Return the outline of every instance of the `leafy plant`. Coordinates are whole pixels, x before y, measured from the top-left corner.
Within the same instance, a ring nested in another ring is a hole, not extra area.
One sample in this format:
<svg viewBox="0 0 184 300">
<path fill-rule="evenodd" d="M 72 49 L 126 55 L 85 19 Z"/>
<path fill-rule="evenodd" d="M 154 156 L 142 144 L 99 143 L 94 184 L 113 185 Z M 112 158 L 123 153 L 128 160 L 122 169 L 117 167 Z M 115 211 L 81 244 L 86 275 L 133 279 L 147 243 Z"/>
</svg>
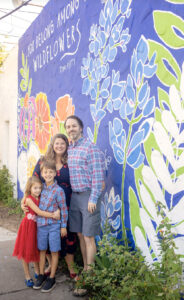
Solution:
<svg viewBox="0 0 184 300">
<path fill-rule="evenodd" d="M 162 252 L 161 261 L 150 266 L 146 263 L 144 258 L 138 249 L 134 250 L 127 246 L 128 243 L 120 241 L 110 235 L 108 229 L 105 229 L 102 239 L 99 243 L 98 253 L 95 258 L 95 262 L 87 272 L 83 272 L 81 277 L 77 284 L 79 288 L 83 287 L 87 288 L 89 295 L 89 299 L 101 300 L 106 299 L 110 300 L 114 299 L 125 300 L 131 299 L 132 300 L 148 300 L 162 299 L 175 300 L 180 299 L 180 291 L 182 287 L 177 284 L 180 282 L 181 270 L 181 265 L 179 260 L 179 256 L 175 254 L 174 249 L 173 235 L 171 234 L 169 221 L 159 205 L 159 215 L 161 215 L 162 221 L 160 227 L 161 236 L 159 241 Z"/>
<path fill-rule="evenodd" d="M 12 180 L 12 176 L 10 175 L 9 170 L 5 167 L 7 166 L 2 166 L 4 167 L 0 168 L 0 202 L 1 202 L 12 209 L 8 212 L 11 214 L 11 213 L 22 214 L 22 210 L 21 210 L 19 202 L 15 199 L 13 194 L 15 185 Z"/>
</svg>

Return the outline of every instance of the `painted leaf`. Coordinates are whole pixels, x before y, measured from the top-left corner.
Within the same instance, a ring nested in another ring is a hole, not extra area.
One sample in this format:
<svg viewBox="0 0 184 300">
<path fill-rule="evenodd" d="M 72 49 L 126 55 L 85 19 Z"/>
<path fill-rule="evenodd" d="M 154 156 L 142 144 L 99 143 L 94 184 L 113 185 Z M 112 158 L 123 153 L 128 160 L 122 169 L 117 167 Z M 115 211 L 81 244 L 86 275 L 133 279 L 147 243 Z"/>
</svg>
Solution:
<svg viewBox="0 0 184 300">
<path fill-rule="evenodd" d="M 21 90 L 24 92 L 27 90 L 27 86 L 26 83 L 24 79 L 22 79 L 20 85 Z"/>
<path fill-rule="evenodd" d="M 181 100 L 179 92 L 174 85 L 172 85 L 169 90 L 169 100 L 171 108 L 174 114 L 178 121 L 179 120 L 181 123 L 184 119 L 184 109 L 183 109 Z"/>
<path fill-rule="evenodd" d="M 140 189 L 141 201 L 144 208 L 147 212 L 151 219 L 157 223 L 157 227 L 160 223 L 160 221 L 157 215 L 157 213 L 155 203 L 152 198 L 151 195 L 148 190 L 142 182 L 140 182 Z"/>
<path fill-rule="evenodd" d="M 141 250 L 142 254 L 145 258 L 146 262 L 151 265 L 153 262 L 153 260 L 150 253 L 147 242 L 146 238 L 144 237 L 140 228 L 141 227 L 136 226 L 135 231 L 135 236 L 136 246 Z"/>
<path fill-rule="evenodd" d="M 158 182 L 157 177 L 154 173 L 152 169 L 148 166 L 144 165 L 141 172 L 142 176 L 142 179 L 143 181 L 146 185 L 149 190 L 154 201 L 160 201 L 165 207 L 166 205 L 165 199 L 163 191 L 160 186 Z M 167 212 L 168 210 L 166 209 L 165 211 Z"/>
<path fill-rule="evenodd" d="M 183 221 L 184 219 L 183 211 L 184 209 L 184 196 L 175 207 L 168 212 L 168 216 L 172 221 L 173 223 L 177 223 Z"/>
<path fill-rule="evenodd" d="M 28 89 L 28 95 L 30 96 L 31 95 L 32 83 L 32 77 L 29 82 Z"/>
<path fill-rule="evenodd" d="M 22 53 L 22 64 L 23 68 L 25 64 L 25 57 L 23 51 Z"/>
<path fill-rule="evenodd" d="M 184 48 L 184 39 L 179 36 L 176 32 L 175 29 L 179 30 L 184 36 L 184 21 L 178 16 L 170 12 L 166 11 L 154 11 L 153 13 L 154 23 L 155 29 L 158 35 L 163 42 L 170 47 L 171 47 L 175 49 L 179 49 Z"/>
<path fill-rule="evenodd" d="M 163 105 L 164 103 L 164 102 L 168 104 L 169 106 L 169 97 L 166 91 L 159 87 L 158 88 L 158 99 L 160 108 L 163 110 L 165 109 Z"/>
<path fill-rule="evenodd" d="M 162 113 L 162 120 L 163 124 L 166 129 L 168 133 L 170 133 L 172 137 L 176 140 L 179 135 L 179 130 L 175 119 L 171 113 L 170 111 L 164 110 Z"/>
<path fill-rule="evenodd" d="M 146 211 L 142 208 L 140 208 L 140 213 L 141 221 L 144 227 L 146 233 L 151 244 L 151 248 L 152 248 L 157 257 L 159 257 L 160 253 L 160 249 L 158 241 L 158 238 L 156 232 L 149 216 Z"/>
<path fill-rule="evenodd" d="M 140 217 L 140 209 L 138 203 L 138 201 L 136 195 L 134 191 L 130 186 L 129 189 L 129 197 L 130 213 L 131 227 L 134 238 L 136 241 L 135 233 L 135 229 L 137 225 L 140 229 L 144 238 L 145 240 L 146 238 L 146 234 L 142 225 L 142 223 Z"/>
<path fill-rule="evenodd" d="M 160 152 L 164 154 L 173 167 L 174 169 L 175 165 L 175 161 L 173 148 L 168 134 L 160 122 L 155 122 L 153 126 L 154 131 L 154 135 L 158 145 L 159 145 L 160 151 Z"/>
<path fill-rule="evenodd" d="M 149 44 L 149 57 L 150 59 L 155 51 L 156 53 L 156 57 L 155 62 L 157 65 L 156 75 L 163 84 L 167 86 L 171 86 L 173 83 L 177 88 L 178 86 L 179 89 L 181 72 L 176 60 L 175 59 L 169 51 L 169 50 L 160 44 L 152 40 L 148 40 Z M 169 64 L 170 68 L 169 67 L 168 69 L 164 62 L 165 61 Z M 172 71 L 172 74 L 170 70 L 169 70 L 171 67 Z"/>
<path fill-rule="evenodd" d="M 123 164 L 124 162 L 124 152 L 121 147 L 120 147 L 115 144 L 113 144 L 113 152 L 116 160 L 119 164 Z"/>
<path fill-rule="evenodd" d="M 92 143 L 93 141 L 93 139 L 94 137 L 90 128 L 88 126 L 87 129 L 88 136 L 91 141 Z"/>
<path fill-rule="evenodd" d="M 165 0 L 165 1 L 176 4 L 184 4 L 184 0 Z"/>
</svg>

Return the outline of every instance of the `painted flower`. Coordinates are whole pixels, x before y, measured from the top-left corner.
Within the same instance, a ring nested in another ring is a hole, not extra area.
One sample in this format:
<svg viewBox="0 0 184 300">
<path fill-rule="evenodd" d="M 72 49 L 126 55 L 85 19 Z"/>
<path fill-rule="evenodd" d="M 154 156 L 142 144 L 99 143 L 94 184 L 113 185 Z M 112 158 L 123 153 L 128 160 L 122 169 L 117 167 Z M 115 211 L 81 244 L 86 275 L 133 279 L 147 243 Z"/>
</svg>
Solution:
<svg viewBox="0 0 184 300">
<path fill-rule="evenodd" d="M 36 111 L 35 98 L 33 97 L 29 97 L 28 93 L 26 93 L 25 98 L 20 99 L 23 100 L 22 103 L 20 111 L 19 120 L 19 137 L 22 143 L 23 147 L 27 149 L 28 144 L 30 141 L 35 139 L 35 121 Z"/>
<path fill-rule="evenodd" d="M 72 115 L 74 115 L 75 107 L 72 103 L 72 98 L 69 97 L 71 96 L 67 94 L 62 97 L 59 98 L 56 102 L 56 110 L 54 113 L 55 117 L 51 117 L 51 122 L 52 126 L 51 130 L 52 136 L 60 132 L 65 133 L 64 124 L 65 119 L 69 116 Z"/>
<path fill-rule="evenodd" d="M 29 148 L 27 152 L 26 151 L 22 151 L 18 158 L 18 178 L 20 186 L 21 191 L 24 192 L 26 184 L 28 178 L 31 177 L 35 166 L 40 156 L 40 154 L 39 150 L 37 146 L 34 142 L 31 142 Z"/>
<path fill-rule="evenodd" d="M 51 138 L 51 133 L 50 126 L 51 128 L 50 121 L 50 108 L 48 103 L 46 94 L 42 93 L 38 93 L 40 94 L 37 94 L 35 102 L 36 102 L 36 135 L 35 140 L 38 146 L 41 153 L 44 154 L 46 151 Z"/>
<path fill-rule="evenodd" d="M 130 166 L 134 168 L 137 168 L 143 163 L 144 159 L 144 155 L 142 154 L 141 145 L 148 137 L 150 133 L 152 126 L 153 122 L 153 118 L 146 119 L 139 127 L 137 131 L 133 134 L 129 143 L 129 145 L 126 145 L 127 141 L 126 133 L 123 127 L 123 123 L 122 122 L 119 118 L 115 118 L 113 121 L 113 126 L 111 122 L 109 122 L 109 136 L 110 144 L 113 150 L 114 155 L 116 160 L 119 164 L 123 164 L 124 163 L 125 151 L 127 151 L 126 154 L 127 158 L 127 162 Z"/>
<path fill-rule="evenodd" d="M 106 192 L 104 197 L 104 201 L 102 202 L 101 209 L 101 225 L 103 229 L 107 220 L 108 220 L 108 222 L 111 226 L 113 230 L 113 231 L 117 231 L 119 228 L 121 224 L 121 216 L 120 218 L 121 212 L 121 207 L 122 203 L 120 199 L 119 195 L 115 195 L 114 187 L 112 187 L 109 194 Z"/>
</svg>

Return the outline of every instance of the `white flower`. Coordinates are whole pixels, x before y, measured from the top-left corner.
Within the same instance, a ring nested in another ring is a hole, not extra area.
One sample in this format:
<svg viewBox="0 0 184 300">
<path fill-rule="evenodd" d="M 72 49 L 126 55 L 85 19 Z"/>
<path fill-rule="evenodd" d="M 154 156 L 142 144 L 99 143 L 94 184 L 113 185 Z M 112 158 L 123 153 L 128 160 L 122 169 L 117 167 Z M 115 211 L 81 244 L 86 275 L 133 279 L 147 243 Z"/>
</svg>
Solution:
<svg viewBox="0 0 184 300">
<path fill-rule="evenodd" d="M 38 148 L 34 142 L 31 142 L 29 148 L 27 152 L 23 150 L 18 158 L 18 178 L 20 186 L 21 191 L 24 192 L 26 184 L 28 178 L 31 177 L 35 166 L 37 162 L 40 157 L 40 153 L 38 149 Z"/>
</svg>

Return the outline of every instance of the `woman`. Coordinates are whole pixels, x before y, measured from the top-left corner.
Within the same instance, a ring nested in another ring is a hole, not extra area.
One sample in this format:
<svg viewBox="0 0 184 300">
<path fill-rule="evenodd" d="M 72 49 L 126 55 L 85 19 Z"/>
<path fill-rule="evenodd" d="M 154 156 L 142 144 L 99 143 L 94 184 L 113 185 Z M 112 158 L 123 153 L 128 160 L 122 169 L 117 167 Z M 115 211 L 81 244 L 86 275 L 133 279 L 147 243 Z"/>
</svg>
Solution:
<svg viewBox="0 0 184 300">
<path fill-rule="evenodd" d="M 67 137 L 63 134 L 57 133 L 52 139 L 48 147 L 46 154 L 41 158 L 40 158 L 35 167 L 33 174 L 39 177 L 42 181 L 44 181 L 41 175 L 40 170 L 40 165 L 43 160 L 55 160 L 56 164 L 57 175 L 56 175 L 55 179 L 60 187 L 62 187 L 65 193 L 67 206 L 69 209 L 70 203 L 71 194 L 72 192 L 70 182 L 68 165 L 67 164 L 67 157 L 68 159 L 67 150 L 69 145 Z M 67 238 L 62 238 L 61 242 L 61 246 L 62 250 L 61 253 L 65 258 L 71 278 L 75 278 L 76 274 L 73 268 L 74 262 L 74 254 L 76 250 L 77 237 L 75 233 L 71 233 L 67 226 Z M 47 258 L 50 266 L 44 272 L 48 274 L 50 271 L 51 258 L 49 254 Z"/>
</svg>

